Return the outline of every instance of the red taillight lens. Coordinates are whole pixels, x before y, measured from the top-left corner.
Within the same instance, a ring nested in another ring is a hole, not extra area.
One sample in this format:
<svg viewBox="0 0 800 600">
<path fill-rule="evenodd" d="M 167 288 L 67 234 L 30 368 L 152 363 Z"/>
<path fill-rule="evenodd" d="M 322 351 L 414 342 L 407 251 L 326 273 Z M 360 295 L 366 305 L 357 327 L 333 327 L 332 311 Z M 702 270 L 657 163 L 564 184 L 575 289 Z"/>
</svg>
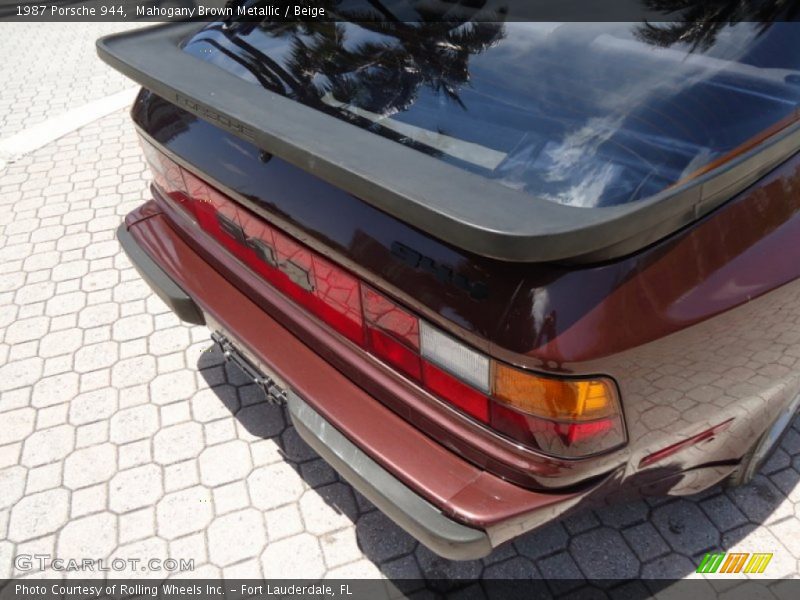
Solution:
<svg viewBox="0 0 800 600">
<path fill-rule="evenodd" d="M 564 379 L 541 376 L 494 361 L 420 319 L 380 293 L 363 284 L 358 278 L 255 215 L 164 155 L 144 139 L 142 144 L 153 172 L 155 183 L 169 203 L 179 208 L 238 259 L 286 295 L 340 333 L 454 407 L 505 436 L 553 456 L 582 457 L 614 449 L 626 441 L 616 387 L 607 378 Z"/>
<path fill-rule="evenodd" d="M 517 411 L 494 401 L 491 406 L 490 425 L 495 429 L 529 446 L 537 448 L 551 455 L 568 457 L 589 456 L 618 446 L 625 441 L 624 429 L 619 415 L 588 422 L 561 422 L 544 419 Z"/>
<path fill-rule="evenodd" d="M 408 347 L 418 351 L 420 343 L 419 322 L 417 317 L 386 298 L 382 295 L 366 286 L 362 285 L 362 298 L 365 322 L 371 327 L 379 329 L 387 333 Z"/>
<path fill-rule="evenodd" d="M 419 381 L 422 377 L 421 366 L 421 361 L 419 355 L 380 329 L 368 327 L 367 340 L 369 345 L 368 349 L 377 356 L 398 369 L 415 380 Z"/>
<path fill-rule="evenodd" d="M 151 164 L 156 184 L 171 202 L 190 215 L 197 224 L 240 260 L 286 295 L 304 307 L 351 340 L 363 346 L 364 337 L 359 280 L 333 263 L 315 253 L 248 211 L 193 174 L 178 165 L 143 141 L 146 155 Z"/>
<path fill-rule="evenodd" d="M 368 349 L 374 354 L 417 381 L 422 377 L 421 359 L 419 355 L 419 322 L 417 318 L 377 292 L 362 284 L 361 288 L 362 304 L 367 332 Z"/>
<path fill-rule="evenodd" d="M 439 396 L 445 399 L 458 408 L 485 424 L 489 424 L 489 398 L 460 380 L 425 360 L 423 364 L 423 380 L 426 387 Z"/>
</svg>

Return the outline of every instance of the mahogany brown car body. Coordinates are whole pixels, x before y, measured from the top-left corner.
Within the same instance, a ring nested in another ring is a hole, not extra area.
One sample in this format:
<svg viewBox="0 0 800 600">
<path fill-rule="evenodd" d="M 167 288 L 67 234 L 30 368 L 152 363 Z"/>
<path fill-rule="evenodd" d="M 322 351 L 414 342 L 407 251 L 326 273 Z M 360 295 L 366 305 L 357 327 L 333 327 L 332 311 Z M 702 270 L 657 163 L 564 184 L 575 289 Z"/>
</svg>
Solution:
<svg viewBox="0 0 800 600">
<path fill-rule="evenodd" d="M 418 493 L 462 521 L 499 532 L 494 539 L 499 542 L 574 507 L 649 494 L 690 494 L 722 480 L 800 389 L 800 244 L 800 159 L 798 155 L 698 222 L 632 255 L 603 264 L 582 265 L 506 263 L 470 254 L 441 242 L 144 90 L 134 106 L 133 116 L 139 130 L 182 166 L 199 174 L 228 195 L 425 318 L 492 357 L 533 370 L 565 376 L 603 374 L 618 384 L 629 442 L 622 448 L 578 461 L 548 457 L 504 439 L 447 406 L 304 314 L 159 198 L 128 217 L 127 226 L 148 254 L 240 340 L 275 365 L 311 354 L 332 368 L 320 372 L 298 366 L 288 378 L 312 404 L 321 393 L 331 404 L 316 402 L 315 407 L 342 431 Z M 727 425 L 654 463 L 642 459 L 729 421 Z M 220 296 L 235 292 L 247 298 L 246 310 L 224 315 Z M 334 392 L 338 385 L 344 394 L 359 393 L 372 408 L 359 413 Z M 272 356 L 265 340 L 271 327 L 291 343 Z M 402 458 L 410 445 L 439 459 L 411 461 Z M 388 418 L 409 435 L 375 435 L 385 429 Z M 323 395 L 322 372 L 337 379 Z"/>
</svg>

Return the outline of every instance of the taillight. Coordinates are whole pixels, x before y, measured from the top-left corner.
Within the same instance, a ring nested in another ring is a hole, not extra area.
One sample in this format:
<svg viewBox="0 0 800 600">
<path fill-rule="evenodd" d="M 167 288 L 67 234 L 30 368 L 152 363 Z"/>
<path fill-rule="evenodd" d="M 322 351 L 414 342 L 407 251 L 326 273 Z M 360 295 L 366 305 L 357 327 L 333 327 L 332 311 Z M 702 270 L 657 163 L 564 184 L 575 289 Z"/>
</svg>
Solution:
<svg viewBox="0 0 800 600">
<path fill-rule="evenodd" d="M 490 391 L 490 371 L 489 358 L 469 348 L 425 322 L 420 322 L 421 342 L 421 353 L 424 358 L 433 363 L 455 376 L 460 380 L 485 393 Z"/>
<path fill-rule="evenodd" d="M 195 223 L 214 238 L 236 257 L 286 295 L 354 342 L 363 345 L 364 335 L 359 280 L 349 273 L 246 210 L 193 174 L 179 166 L 145 140 L 141 140 L 154 175 L 154 181 L 169 201 L 190 216 Z"/>
<path fill-rule="evenodd" d="M 418 381 L 422 378 L 421 358 L 419 354 L 420 341 L 419 320 L 413 315 L 374 290 L 362 284 L 361 289 L 364 320 L 366 327 L 367 349 L 399 370 Z"/>
<path fill-rule="evenodd" d="M 426 361 L 423 365 L 425 387 L 432 392 L 478 420 L 486 424 L 490 423 L 489 418 L 490 404 L 488 396 L 472 387 L 446 371 Z"/>
<path fill-rule="evenodd" d="M 166 198 L 246 265 L 312 314 L 446 403 L 509 438 L 550 455 L 569 458 L 583 457 L 614 449 L 626 441 L 617 389 L 611 379 L 600 377 L 566 379 L 539 375 L 495 361 L 430 325 L 346 271 L 263 220 L 172 161 L 145 140 L 141 140 L 157 186 Z"/>
<path fill-rule="evenodd" d="M 607 378 L 582 379 L 574 380 L 540 376 L 499 363 L 495 363 L 491 424 L 493 428 L 527 444 L 538 447 L 551 454 L 562 456 L 587 455 L 617 446 L 624 442 L 624 430 L 615 384 Z"/>
</svg>

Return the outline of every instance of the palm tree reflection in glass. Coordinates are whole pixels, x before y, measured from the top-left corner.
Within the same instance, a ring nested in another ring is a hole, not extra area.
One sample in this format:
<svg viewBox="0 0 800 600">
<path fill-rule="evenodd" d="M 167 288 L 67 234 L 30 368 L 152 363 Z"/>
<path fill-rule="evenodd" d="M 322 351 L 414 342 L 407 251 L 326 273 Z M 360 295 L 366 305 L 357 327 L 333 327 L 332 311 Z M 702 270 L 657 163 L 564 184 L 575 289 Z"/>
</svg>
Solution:
<svg viewBox="0 0 800 600">
<path fill-rule="evenodd" d="M 505 37 L 503 22 L 490 20 L 493 15 L 474 9 L 444 15 L 419 12 L 412 16 L 397 17 L 384 3 L 374 0 L 351 4 L 358 7 L 342 12 L 335 0 L 326 0 L 319 3 L 330 14 L 336 14 L 340 21 L 250 22 L 235 21 L 213 23 L 207 27 L 202 37 L 194 39 L 209 44 L 240 65 L 265 88 L 317 109 L 351 121 L 431 155 L 440 154 L 436 146 L 418 142 L 424 133 L 421 129 L 397 124 L 390 117 L 409 109 L 417 100 L 423 87 L 441 100 L 466 109 L 458 93 L 470 80 L 469 60 L 497 43 Z M 250 42 L 249 35 L 257 30 L 262 40 L 264 34 L 281 42 L 280 58 L 276 58 Z"/>
</svg>

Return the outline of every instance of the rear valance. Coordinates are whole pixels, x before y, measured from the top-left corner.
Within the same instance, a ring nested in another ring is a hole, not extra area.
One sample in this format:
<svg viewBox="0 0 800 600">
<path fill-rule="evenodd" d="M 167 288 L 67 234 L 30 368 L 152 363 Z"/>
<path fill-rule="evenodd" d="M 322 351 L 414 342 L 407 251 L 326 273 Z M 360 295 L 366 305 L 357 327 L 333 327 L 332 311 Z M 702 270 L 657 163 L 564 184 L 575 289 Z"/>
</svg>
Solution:
<svg viewBox="0 0 800 600">
<path fill-rule="evenodd" d="M 589 208 L 558 204 L 503 185 L 457 167 L 258 86 L 183 51 L 180 44 L 206 24 L 187 23 L 163 25 L 101 38 L 97 44 L 99 56 L 108 64 L 178 106 L 355 195 L 362 200 L 446 242 L 476 254 L 508 261 L 541 262 L 547 261 L 590 262 L 605 260 L 628 254 L 666 236 L 717 207 L 800 149 L 800 125 L 795 121 L 709 172 L 642 200 L 621 205 Z"/>
</svg>

